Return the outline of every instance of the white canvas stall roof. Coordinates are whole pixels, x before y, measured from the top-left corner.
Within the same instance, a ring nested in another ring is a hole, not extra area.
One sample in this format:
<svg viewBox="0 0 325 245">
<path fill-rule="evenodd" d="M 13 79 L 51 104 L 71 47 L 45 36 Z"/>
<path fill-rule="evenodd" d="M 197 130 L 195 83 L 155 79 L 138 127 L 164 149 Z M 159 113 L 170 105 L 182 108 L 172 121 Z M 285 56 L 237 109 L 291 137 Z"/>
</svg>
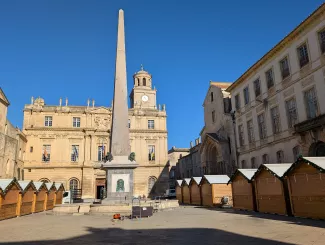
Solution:
<svg viewBox="0 0 325 245">
<path fill-rule="evenodd" d="M 190 180 L 190 178 L 187 178 L 183 179 L 182 185 L 183 184 L 185 183 L 187 185 L 191 184 L 190 183 L 191 178 Z"/>
<path fill-rule="evenodd" d="M 22 189 L 22 191 L 25 191 L 28 186 L 33 182 L 31 181 L 18 181 L 18 182 Z"/>
<path fill-rule="evenodd" d="M 49 191 L 54 185 L 55 187 L 54 183 L 45 183 L 46 186 Z"/>
<path fill-rule="evenodd" d="M 48 189 L 44 182 L 33 182 L 33 183 L 35 186 L 37 191 L 39 191 L 42 186 L 44 185 L 46 187 L 47 191 Z"/>
<path fill-rule="evenodd" d="M 202 177 L 193 177 L 192 176 L 191 181 L 195 181 L 196 184 L 199 185 L 202 179 Z"/>
<path fill-rule="evenodd" d="M 227 184 L 229 182 L 230 178 L 226 175 L 204 175 L 204 176 L 201 181 L 202 182 L 204 177 L 207 180 L 209 184 Z"/>
<path fill-rule="evenodd" d="M 264 166 L 279 177 L 283 177 L 284 173 L 290 168 L 292 164 L 290 163 L 283 163 L 279 164 L 263 164 L 263 166 Z"/>
<path fill-rule="evenodd" d="M 325 170 L 325 157 L 304 157 L 302 158 L 318 166 L 324 170 Z"/>
<path fill-rule="evenodd" d="M 5 192 L 7 188 L 15 179 L 0 179 L 0 190 L 1 188 L 3 192 Z"/>
<path fill-rule="evenodd" d="M 256 173 L 257 169 L 238 169 L 238 171 L 244 175 L 247 179 L 251 180 L 255 173 Z"/>
<path fill-rule="evenodd" d="M 60 187 L 63 186 L 63 183 L 57 182 L 55 184 L 56 190 L 59 190 Z M 64 190 L 64 187 L 63 188 Z"/>
<path fill-rule="evenodd" d="M 183 181 L 184 180 L 177 180 L 178 187 L 179 186 L 181 186 Z"/>
</svg>

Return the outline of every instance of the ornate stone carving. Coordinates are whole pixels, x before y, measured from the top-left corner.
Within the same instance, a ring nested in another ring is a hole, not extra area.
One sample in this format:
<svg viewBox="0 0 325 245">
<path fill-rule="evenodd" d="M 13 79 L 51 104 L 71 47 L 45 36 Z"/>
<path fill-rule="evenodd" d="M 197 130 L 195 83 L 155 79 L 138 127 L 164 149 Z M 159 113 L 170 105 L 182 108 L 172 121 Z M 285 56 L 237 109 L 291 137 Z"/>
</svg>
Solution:
<svg viewBox="0 0 325 245">
<path fill-rule="evenodd" d="M 314 75 L 312 75 L 307 78 L 301 81 L 302 88 L 303 87 L 305 87 L 309 85 L 314 82 Z"/>
<path fill-rule="evenodd" d="M 288 89 L 283 92 L 283 97 L 285 98 L 293 94 L 294 92 L 294 87 L 292 87 Z"/>
<path fill-rule="evenodd" d="M 110 120 L 110 116 L 95 116 L 94 122 L 95 122 L 96 127 L 100 129 L 104 129 L 108 128 Z"/>
</svg>

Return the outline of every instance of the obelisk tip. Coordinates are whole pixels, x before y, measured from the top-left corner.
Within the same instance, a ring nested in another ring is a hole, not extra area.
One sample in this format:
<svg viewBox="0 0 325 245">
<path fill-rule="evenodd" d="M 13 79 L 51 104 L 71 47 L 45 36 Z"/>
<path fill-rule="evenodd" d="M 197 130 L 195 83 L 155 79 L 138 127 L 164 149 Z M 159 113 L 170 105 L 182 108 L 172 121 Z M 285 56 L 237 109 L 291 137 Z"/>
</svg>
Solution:
<svg viewBox="0 0 325 245">
<path fill-rule="evenodd" d="M 124 13 L 123 9 L 119 9 L 119 13 Z"/>
</svg>

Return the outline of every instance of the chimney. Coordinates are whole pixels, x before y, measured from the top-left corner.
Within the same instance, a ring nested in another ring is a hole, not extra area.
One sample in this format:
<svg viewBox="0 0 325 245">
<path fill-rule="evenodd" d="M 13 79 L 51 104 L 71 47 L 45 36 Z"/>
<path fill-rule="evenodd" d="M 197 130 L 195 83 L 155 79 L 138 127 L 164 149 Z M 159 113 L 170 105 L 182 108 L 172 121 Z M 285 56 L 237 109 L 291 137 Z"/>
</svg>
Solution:
<svg viewBox="0 0 325 245">
<path fill-rule="evenodd" d="M 199 137 L 198 139 L 199 145 L 201 142 L 201 137 Z"/>
<path fill-rule="evenodd" d="M 65 102 L 65 106 L 68 106 L 68 98 L 66 98 Z"/>
<path fill-rule="evenodd" d="M 191 140 L 190 142 L 190 148 L 194 147 L 193 146 L 193 142 Z"/>
<path fill-rule="evenodd" d="M 87 108 L 89 108 L 90 103 L 90 99 L 88 97 L 87 104 Z"/>
<path fill-rule="evenodd" d="M 95 100 L 93 98 L 92 100 L 92 105 L 93 109 L 95 105 Z"/>
<path fill-rule="evenodd" d="M 59 101 L 59 105 L 61 108 L 62 104 L 62 98 L 60 98 Z"/>
<path fill-rule="evenodd" d="M 34 102 L 34 97 L 32 95 L 31 99 L 31 103 L 33 106 Z"/>
</svg>

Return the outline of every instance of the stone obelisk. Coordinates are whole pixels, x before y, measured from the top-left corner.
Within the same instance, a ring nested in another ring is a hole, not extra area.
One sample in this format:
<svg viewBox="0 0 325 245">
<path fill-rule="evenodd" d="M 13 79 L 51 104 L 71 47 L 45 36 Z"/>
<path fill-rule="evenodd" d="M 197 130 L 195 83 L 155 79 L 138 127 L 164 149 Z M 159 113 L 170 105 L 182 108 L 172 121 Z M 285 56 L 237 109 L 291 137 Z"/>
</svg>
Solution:
<svg viewBox="0 0 325 245">
<path fill-rule="evenodd" d="M 113 104 L 112 121 L 110 147 L 110 152 L 113 158 L 113 159 L 103 164 L 101 168 L 106 170 L 107 189 L 106 187 L 107 198 L 103 201 L 111 203 L 130 201 L 133 195 L 133 172 L 137 165 L 135 161 L 129 161 L 130 151 L 129 129 L 128 124 L 128 107 L 127 84 L 126 61 L 125 41 L 124 20 L 124 10 L 119 10 L 116 61 L 114 87 L 114 95 Z"/>
</svg>

